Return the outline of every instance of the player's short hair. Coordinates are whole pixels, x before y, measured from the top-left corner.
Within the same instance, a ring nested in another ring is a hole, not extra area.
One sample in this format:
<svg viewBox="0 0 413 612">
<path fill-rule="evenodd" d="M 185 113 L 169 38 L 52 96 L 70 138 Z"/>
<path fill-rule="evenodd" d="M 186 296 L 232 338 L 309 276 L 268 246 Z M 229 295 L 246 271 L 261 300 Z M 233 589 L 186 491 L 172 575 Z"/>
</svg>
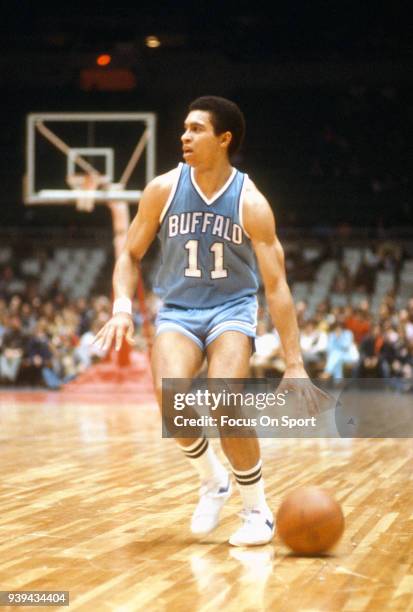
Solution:
<svg viewBox="0 0 413 612">
<path fill-rule="evenodd" d="M 202 96 L 193 101 L 189 106 L 188 111 L 198 110 L 210 112 L 211 117 L 211 121 L 213 125 L 215 134 L 218 135 L 227 131 L 231 132 L 232 138 L 228 148 L 228 155 L 231 157 L 239 150 L 243 141 L 245 133 L 245 119 L 243 114 L 239 107 L 233 102 L 225 98 L 216 96 Z"/>
</svg>

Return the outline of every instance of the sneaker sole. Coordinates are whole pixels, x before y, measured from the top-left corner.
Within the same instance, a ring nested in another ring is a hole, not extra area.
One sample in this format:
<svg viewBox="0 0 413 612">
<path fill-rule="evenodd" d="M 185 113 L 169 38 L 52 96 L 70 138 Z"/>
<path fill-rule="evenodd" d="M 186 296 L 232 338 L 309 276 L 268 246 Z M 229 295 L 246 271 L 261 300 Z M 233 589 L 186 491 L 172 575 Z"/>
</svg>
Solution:
<svg viewBox="0 0 413 612">
<path fill-rule="evenodd" d="M 236 547 L 244 547 L 261 546 L 271 542 L 275 534 L 275 529 L 274 529 L 271 534 L 269 538 L 253 542 L 248 542 L 232 541 L 232 538 L 229 539 L 229 544 Z"/>
</svg>

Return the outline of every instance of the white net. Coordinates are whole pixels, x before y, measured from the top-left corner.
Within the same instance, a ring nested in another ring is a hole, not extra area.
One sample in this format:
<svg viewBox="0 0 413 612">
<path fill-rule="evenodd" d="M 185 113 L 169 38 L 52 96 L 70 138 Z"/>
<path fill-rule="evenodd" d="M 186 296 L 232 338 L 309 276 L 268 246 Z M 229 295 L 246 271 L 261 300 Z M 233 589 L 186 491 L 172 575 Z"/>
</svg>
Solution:
<svg viewBox="0 0 413 612">
<path fill-rule="evenodd" d="M 108 185 L 108 178 L 107 176 L 95 173 L 91 173 L 89 174 L 72 174 L 67 177 L 67 182 L 72 190 L 78 191 L 79 193 L 76 199 L 76 206 L 77 210 L 85 212 L 90 212 L 94 210 L 95 204 L 95 191 Z"/>
</svg>

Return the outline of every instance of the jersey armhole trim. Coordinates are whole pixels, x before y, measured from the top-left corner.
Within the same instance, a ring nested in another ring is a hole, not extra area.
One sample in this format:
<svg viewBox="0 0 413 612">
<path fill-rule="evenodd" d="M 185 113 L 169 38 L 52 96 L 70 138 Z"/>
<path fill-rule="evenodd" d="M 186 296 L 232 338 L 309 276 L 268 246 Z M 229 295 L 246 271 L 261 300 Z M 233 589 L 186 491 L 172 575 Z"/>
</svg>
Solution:
<svg viewBox="0 0 413 612">
<path fill-rule="evenodd" d="M 246 235 L 248 239 L 251 239 L 250 235 L 246 231 L 244 226 L 243 215 L 244 203 L 244 199 L 248 177 L 248 174 L 244 174 L 244 177 L 242 186 L 239 199 L 238 208 L 239 219 L 240 221 L 240 225 L 245 235 Z"/>
<path fill-rule="evenodd" d="M 177 190 L 181 175 L 182 174 L 183 164 L 181 161 L 178 165 L 178 171 L 177 176 L 172 186 L 172 188 L 166 203 L 162 210 L 159 220 L 159 225 L 161 225 L 166 214 L 168 210 L 171 205 Z"/>
</svg>

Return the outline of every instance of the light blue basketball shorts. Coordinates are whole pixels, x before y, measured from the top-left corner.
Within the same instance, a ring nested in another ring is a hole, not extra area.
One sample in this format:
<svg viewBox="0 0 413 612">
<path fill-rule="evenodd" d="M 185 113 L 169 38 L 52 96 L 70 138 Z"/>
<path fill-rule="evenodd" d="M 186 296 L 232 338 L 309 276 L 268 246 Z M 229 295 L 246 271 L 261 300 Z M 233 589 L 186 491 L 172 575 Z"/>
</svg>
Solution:
<svg viewBox="0 0 413 612">
<path fill-rule="evenodd" d="M 254 339 L 256 334 L 258 302 L 257 297 L 253 295 L 229 301 L 225 303 L 211 308 L 199 309 L 189 309 L 165 305 L 160 309 L 156 321 L 156 335 L 168 331 L 180 332 L 191 339 L 203 350 L 223 332 L 230 331 L 238 331 Z"/>
</svg>

